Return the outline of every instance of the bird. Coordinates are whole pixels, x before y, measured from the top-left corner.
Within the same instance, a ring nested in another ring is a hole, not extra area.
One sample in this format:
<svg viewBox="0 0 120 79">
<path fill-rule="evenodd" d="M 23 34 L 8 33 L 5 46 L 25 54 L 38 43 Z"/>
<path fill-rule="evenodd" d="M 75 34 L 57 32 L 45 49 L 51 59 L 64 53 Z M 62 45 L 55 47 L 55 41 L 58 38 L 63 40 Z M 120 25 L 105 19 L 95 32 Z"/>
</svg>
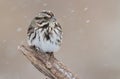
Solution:
<svg viewBox="0 0 120 79">
<path fill-rule="evenodd" d="M 35 16 L 31 22 L 28 28 L 27 33 L 27 40 L 28 44 L 30 47 L 34 47 L 37 51 L 39 51 L 43 53 L 52 54 L 55 52 L 57 52 L 60 48 L 61 46 L 63 33 L 61 25 L 57 22 L 57 18 L 56 20 L 54 13 L 53 15 L 53 12 L 46 10 L 44 10 L 40 12 L 39 11 L 38 15 Z"/>
</svg>

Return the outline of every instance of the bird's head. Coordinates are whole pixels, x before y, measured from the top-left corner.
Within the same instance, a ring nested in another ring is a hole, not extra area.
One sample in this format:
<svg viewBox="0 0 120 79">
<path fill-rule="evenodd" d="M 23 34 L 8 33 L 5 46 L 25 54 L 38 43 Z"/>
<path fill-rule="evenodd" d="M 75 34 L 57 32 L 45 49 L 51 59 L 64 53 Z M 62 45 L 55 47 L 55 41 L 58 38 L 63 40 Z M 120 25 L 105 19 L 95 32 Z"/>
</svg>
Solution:
<svg viewBox="0 0 120 79">
<path fill-rule="evenodd" d="M 42 12 L 41 12 L 34 18 L 32 23 L 36 25 L 38 27 L 43 27 L 44 25 L 52 23 L 56 21 L 56 20 L 53 13 L 50 11 L 43 10 Z"/>
</svg>

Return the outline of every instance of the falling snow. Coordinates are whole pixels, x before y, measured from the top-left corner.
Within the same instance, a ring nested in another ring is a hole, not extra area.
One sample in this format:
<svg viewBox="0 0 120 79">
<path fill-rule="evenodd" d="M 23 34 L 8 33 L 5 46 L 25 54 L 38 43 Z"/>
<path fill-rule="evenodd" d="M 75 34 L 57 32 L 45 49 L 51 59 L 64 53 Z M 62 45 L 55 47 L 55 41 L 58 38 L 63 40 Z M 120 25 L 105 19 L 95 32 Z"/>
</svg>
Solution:
<svg viewBox="0 0 120 79">
<path fill-rule="evenodd" d="M 90 23 L 90 20 L 86 20 L 86 23 Z"/>
<path fill-rule="evenodd" d="M 25 16 L 23 17 L 26 19 L 29 17 Z"/>
<path fill-rule="evenodd" d="M 84 11 L 87 11 L 88 10 L 87 6 L 85 9 L 84 7 Z"/>
<path fill-rule="evenodd" d="M 20 28 L 19 26 L 16 31 L 19 32 L 23 31 L 22 30 L 21 26 Z"/>
<path fill-rule="evenodd" d="M 74 13 L 75 11 L 76 10 L 71 10 L 71 13 Z"/>
<path fill-rule="evenodd" d="M 45 7 L 49 4 L 46 3 L 44 3 L 43 6 Z"/>
<path fill-rule="evenodd" d="M 7 61 L 4 63 L 7 65 L 10 63 Z"/>
<path fill-rule="evenodd" d="M 3 40 L 3 43 L 6 43 L 7 41 L 8 40 Z"/>
<path fill-rule="evenodd" d="M 17 7 L 15 6 L 14 5 L 11 9 L 12 11 L 17 10 Z"/>
</svg>

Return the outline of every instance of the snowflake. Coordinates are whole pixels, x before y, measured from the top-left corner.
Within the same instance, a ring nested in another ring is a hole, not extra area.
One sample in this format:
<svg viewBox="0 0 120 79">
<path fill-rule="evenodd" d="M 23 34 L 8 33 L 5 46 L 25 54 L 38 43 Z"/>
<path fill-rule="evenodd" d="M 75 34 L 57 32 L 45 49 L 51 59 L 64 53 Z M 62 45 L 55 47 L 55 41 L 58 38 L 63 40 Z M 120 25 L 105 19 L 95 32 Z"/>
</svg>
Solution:
<svg viewBox="0 0 120 79">
<path fill-rule="evenodd" d="M 90 20 L 86 20 L 86 23 L 90 23 Z"/>
<path fill-rule="evenodd" d="M 27 17 L 28 16 L 24 16 L 25 20 Z"/>
<path fill-rule="evenodd" d="M 87 6 L 85 9 L 84 7 L 84 11 L 87 11 L 88 10 Z"/>
<path fill-rule="evenodd" d="M 20 28 L 19 26 L 16 31 L 19 32 L 23 31 L 22 30 L 21 26 Z"/>
<path fill-rule="evenodd" d="M 7 41 L 8 40 L 3 40 L 3 43 L 6 43 Z"/>
<path fill-rule="evenodd" d="M 46 3 L 44 3 L 43 6 L 45 7 L 49 4 Z"/>
<path fill-rule="evenodd" d="M 75 11 L 76 10 L 71 10 L 71 13 L 74 13 Z"/>
</svg>

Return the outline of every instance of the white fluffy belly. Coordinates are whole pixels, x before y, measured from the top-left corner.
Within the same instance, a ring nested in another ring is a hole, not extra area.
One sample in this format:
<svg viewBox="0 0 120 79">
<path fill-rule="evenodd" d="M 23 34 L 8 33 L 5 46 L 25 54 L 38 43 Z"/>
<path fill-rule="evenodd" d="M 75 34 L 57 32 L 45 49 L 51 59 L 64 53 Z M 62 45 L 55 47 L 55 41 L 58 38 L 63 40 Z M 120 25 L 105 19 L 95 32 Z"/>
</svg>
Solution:
<svg viewBox="0 0 120 79">
<path fill-rule="evenodd" d="M 37 32 L 36 30 L 36 39 L 35 37 L 33 41 L 31 41 L 32 37 L 31 35 L 31 39 L 28 40 L 28 44 L 32 46 L 34 46 L 42 52 L 56 52 L 60 47 L 61 46 L 56 43 L 58 41 L 56 40 L 60 38 L 55 34 L 52 34 L 54 35 L 50 38 L 51 40 L 52 41 L 44 39 L 43 36 L 43 31 L 42 34 L 40 30 L 38 30 Z M 35 33 L 32 34 L 34 37 Z"/>
</svg>

